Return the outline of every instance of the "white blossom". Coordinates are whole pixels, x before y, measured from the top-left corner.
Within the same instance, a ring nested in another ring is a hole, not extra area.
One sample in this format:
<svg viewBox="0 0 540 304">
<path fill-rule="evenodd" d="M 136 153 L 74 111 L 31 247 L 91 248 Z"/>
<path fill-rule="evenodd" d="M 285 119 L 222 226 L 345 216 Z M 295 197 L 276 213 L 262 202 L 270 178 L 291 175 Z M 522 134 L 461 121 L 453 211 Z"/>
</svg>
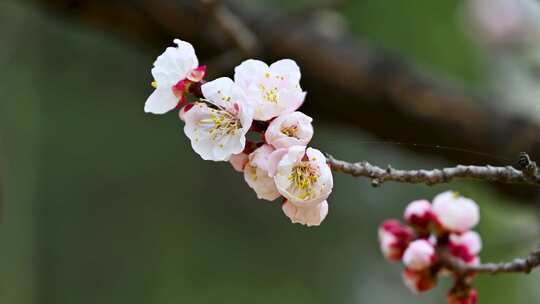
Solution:
<svg viewBox="0 0 540 304">
<path fill-rule="evenodd" d="M 304 101 L 305 95 L 301 88 L 299 83 L 301 75 L 299 67 L 293 60 L 287 59 L 280 60 L 269 66 L 265 63 L 258 60 L 250 59 L 245 61 L 235 68 L 235 73 L 234 78 L 236 83 L 245 91 L 248 98 L 254 105 L 254 119 L 265 121 L 286 113 L 292 112 L 299 108 Z"/>
<path fill-rule="evenodd" d="M 168 47 L 163 54 L 158 57 L 154 63 L 154 66 L 151 72 L 155 81 L 151 84 L 156 88 L 147 100 L 144 108 L 145 112 L 156 114 L 163 114 L 175 108 L 183 97 L 183 92 L 175 92 L 174 87 L 192 75 L 198 69 L 198 61 L 193 46 L 189 43 L 175 38 L 174 42 L 178 47 Z"/>
<path fill-rule="evenodd" d="M 226 161 L 230 159 L 231 155 L 241 153 L 245 147 L 246 135 L 250 128 L 252 121 L 252 109 L 247 101 L 241 89 L 237 87 L 231 79 L 223 77 L 210 82 L 205 83 L 201 88 L 205 101 L 210 104 L 199 102 L 181 115 L 185 121 L 184 133 L 190 138 L 193 149 L 205 160 Z"/>
<path fill-rule="evenodd" d="M 281 194 L 293 204 L 299 207 L 315 206 L 328 198 L 332 190 L 333 184 L 332 174 L 330 168 L 326 162 L 325 156 L 318 150 L 301 146 L 294 146 L 289 148 L 287 152 L 279 161 L 274 179 L 278 190 Z"/>
</svg>

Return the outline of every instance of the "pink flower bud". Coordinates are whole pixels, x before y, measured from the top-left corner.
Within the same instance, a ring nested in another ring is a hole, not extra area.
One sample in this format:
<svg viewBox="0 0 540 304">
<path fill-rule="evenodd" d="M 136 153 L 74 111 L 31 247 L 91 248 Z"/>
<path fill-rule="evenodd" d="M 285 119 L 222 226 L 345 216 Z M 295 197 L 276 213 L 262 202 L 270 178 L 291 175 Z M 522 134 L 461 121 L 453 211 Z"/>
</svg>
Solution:
<svg viewBox="0 0 540 304">
<path fill-rule="evenodd" d="M 455 192 L 447 191 L 436 196 L 433 201 L 432 211 L 439 223 L 443 228 L 452 232 L 460 233 L 472 229 L 479 221 L 479 209 L 476 203 L 472 200 L 461 196 Z"/>
<path fill-rule="evenodd" d="M 379 227 L 378 234 L 381 251 L 386 258 L 391 261 L 401 261 L 404 252 L 414 237 L 414 233 L 412 229 L 408 227 L 403 225 L 397 220 L 391 219 L 392 220 L 387 220 Z"/>
<path fill-rule="evenodd" d="M 476 256 L 480 251 L 482 247 L 482 242 L 480 237 L 478 233 L 474 231 L 469 231 L 462 234 L 451 234 L 449 238 L 449 250 L 451 255 L 455 257 L 460 258 L 463 262 L 475 264 L 478 260 Z"/>
<path fill-rule="evenodd" d="M 234 154 L 230 157 L 229 161 L 233 168 L 238 172 L 243 172 L 244 170 L 245 165 L 249 162 L 249 158 L 248 154 L 244 153 L 239 153 L 241 154 Z"/>
<path fill-rule="evenodd" d="M 428 240 L 420 239 L 415 241 L 411 242 L 405 251 L 403 257 L 403 262 L 407 268 L 414 271 L 418 271 L 423 270 L 430 267 L 436 260 L 435 248 Z"/>
<path fill-rule="evenodd" d="M 452 288 L 449 293 L 448 296 L 448 304 L 476 304 L 478 299 L 478 294 L 475 288 L 470 288 L 467 290 L 459 290 L 456 288 Z"/>
<path fill-rule="evenodd" d="M 403 280 L 406 286 L 414 293 L 421 293 L 429 290 L 436 286 L 437 281 L 437 277 L 431 273 L 430 269 L 422 271 L 416 271 L 409 269 L 405 269 L 402 275 Z"/>
<path fill-rule="evenodd" d="M 406 221 L 411 224 L 419 227 L 424 228 L 428 226 L 432 218 L 431 204 L 426 200 L 417 200 L 410 203 L 407 207 L 405 211 L 404 216 Z"/>
<path fill-rule="evenodd" d="M 326 200 L 321 203 L 315 206 L 305 207 L 299 207 L 287 201 L 282 205 L 282 209 L 286 216 L 290 218 L 293 223 L 298 223 L 310 227 L 315 226 L 319 226 L 326 217 L 328 213 L 328 204 Z"/>
</svg>

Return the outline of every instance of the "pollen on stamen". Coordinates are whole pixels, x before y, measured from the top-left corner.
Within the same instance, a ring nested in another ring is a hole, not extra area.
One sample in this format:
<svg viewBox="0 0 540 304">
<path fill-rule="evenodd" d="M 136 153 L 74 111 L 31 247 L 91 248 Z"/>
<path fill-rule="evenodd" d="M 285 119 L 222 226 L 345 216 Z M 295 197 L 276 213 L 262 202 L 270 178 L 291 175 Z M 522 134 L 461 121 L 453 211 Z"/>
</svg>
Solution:
<svg viewBox="0 0 540 304">
<path fill-rule="evenodd" d="M 156 89 L 158 87 L 157 80 L 156 82 L 155 80 L 151 82 L 151 86 Z"/>
<path fill-rule="evenodd" d="M 297 137 L 298 127 L 297 125 L 290 125 L 292 126 L 284 127 L 281 130 L 281 131 L 283 134 L 289 137 Z"/>
<path fill-rule="evenodd" d="M 312 185 L 318 181 L 319 175 L 318 171 L 314 168 L 304 162 L 303 162 L 294 167 L 288 178 L 291 183 L 292 191 L 302 192 L 298 196 L 302 199 L 306 199 L 313 194 Z"/>
</svg>

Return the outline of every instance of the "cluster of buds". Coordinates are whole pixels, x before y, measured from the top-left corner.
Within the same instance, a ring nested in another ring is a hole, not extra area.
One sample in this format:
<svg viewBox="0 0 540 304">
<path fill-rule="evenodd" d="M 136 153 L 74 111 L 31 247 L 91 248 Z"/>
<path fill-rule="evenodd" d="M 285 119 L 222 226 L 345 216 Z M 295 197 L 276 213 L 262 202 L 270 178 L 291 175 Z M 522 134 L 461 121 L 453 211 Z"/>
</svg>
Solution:
<svg viewBox="0 0 540 304">
<path fill-rule="evenodd" d="M 234 69 L 234 79 L 223 77 L 205 82 L 206 66 L 199 66 L 192 44 L 176 39 L 176 47 L 169 47 L 155 62 L 152 70 L 154 91 L 145 103 L 145 113 L 163 114 L 177 108 L 181 120 L 185 122 L 184 133 L 190 139 L 193 150 L 205 160 L 228 161 L 234 169 L 244 174 L 245 181 L 255 192 L 258 198 L 270 201 L 283 197 L 282 211 L 292 222 L 310 226 L 318 226 L 328 214 L 327 200 L 333 188 L 333 178 L 325 157 L 320 151 L 307 146 L 313 135 L 312 118 L 296 110 L 303 104 L 306 94 L 300 87 L 301 74 L 298 65 L 291 59 L 280 60 L 270 65 L 258 60 L 248 59 Z"/>
<path fill-rule="evenodd" d="M 403 279 L 407 287 L 415 293 L 425 292 L 435 287 L 439 276 L 444 275 L 450 275 L 454 277 L 455 283 L 448 295 L 448 304 L 474 304 L 477 300 L 477 292 L 471 285 L 474 274 L 465 274 L 455 273 L 443 261 L 451 261 L 468 265 L 474 265 L 480 262 L 478 255 L 482 246 L 481 239 L 478 233 L 472 230 L 479 221 L 479 208 L 473 200 L 460 196 L 457 192 L 448 191 L 437 195 L 431 203 L 426 200 L 419 200 L 411 202 L 407 207 L 404 213 L 405 225 L 394 219 L 386 220 L 379 228 L 379 241 L 383 255 L 390 261 L 402 261 L 405 267 L 403 274 Z"/>
</svg>

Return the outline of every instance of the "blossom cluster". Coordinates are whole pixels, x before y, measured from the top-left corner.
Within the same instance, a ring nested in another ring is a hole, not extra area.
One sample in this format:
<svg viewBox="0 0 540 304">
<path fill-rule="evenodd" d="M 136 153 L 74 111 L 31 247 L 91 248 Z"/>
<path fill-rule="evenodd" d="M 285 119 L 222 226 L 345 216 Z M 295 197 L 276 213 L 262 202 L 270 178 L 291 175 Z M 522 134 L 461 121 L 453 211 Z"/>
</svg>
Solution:
<svg viewBox="0 0 540 304">
<path fill-rule="evenodd" d="M 282 211 L 292 222 L 310 226 L 319 225 L 325 218 L 328 212 L 327 200 L 333 188 L 333 178 L 325 157 L 320 151 L 308 146 L 314 134 L 312 118 L 297 110 L 303 104 L 306 94 L 300 87 L 301 74 L 298 65 L 291 59 L 279 60 L 270 65 L 258 60 L 248 59 L 234 69 L 234 79 L 223 77 L 205 82 L 206 66 L 200 66 L 192 45 L 187 42 L 175 39 L 176 47 L 169 47 L 157 59 L 152 70 L 154 91 L 145 103 L 145 113 L 162 114 L 177 109 L 180 119 L 185 122 L 184 133 L 190 139 L 193 150 L 205 160 L 229 162 L 235 170 L 243 173 L 246 182 L 255 192 L 258 198 L 270 201 L 283 197 Z"/>
<path fill-rule="evenodd" d="M 470 286 L 474 275 L 468 275 L 464 277 L 448 268 L 443 261 L 448 260 L 467 265 L 479 264 L 480 260 L 478 256 L 482 246 L 481 238 L 477 232 L 471 230 L 479 223 L 479 208 L 474 201 L 450 190 L 436 195 L 431 204 L 428 200 L 419 200 L 411 202 L 407 207 L 404 213 L 405 225 L 394 219 L 386 220 L 379 228 L 378 232 L 381 251 L 388 261 L 402 261 L 405 267 L 402 275 L 406 286 L 415 293 L 424 292 L 435 287 L 439 276 L 444 275 L 454 276 L 455 284 L 448 294 L 448 304 L 474 304 L 477 300 L 477 291 Z"/>
</svg>

